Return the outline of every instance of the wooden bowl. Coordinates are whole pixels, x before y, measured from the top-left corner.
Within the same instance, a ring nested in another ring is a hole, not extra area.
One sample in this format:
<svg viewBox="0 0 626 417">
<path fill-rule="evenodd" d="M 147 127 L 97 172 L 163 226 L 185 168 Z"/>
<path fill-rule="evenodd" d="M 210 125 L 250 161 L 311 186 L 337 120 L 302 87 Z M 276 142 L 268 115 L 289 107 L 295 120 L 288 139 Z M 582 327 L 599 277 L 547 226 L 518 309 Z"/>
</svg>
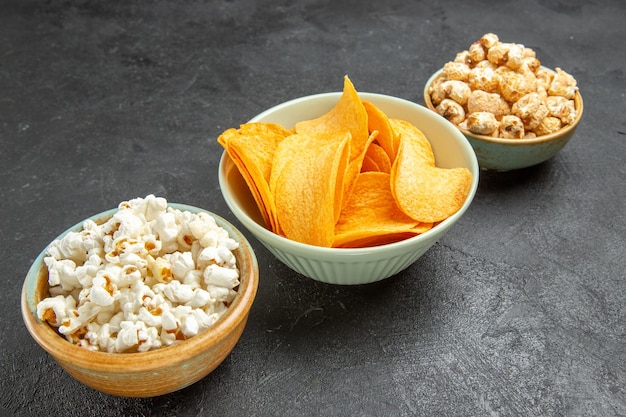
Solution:
<svg viewBox="0 0 626 417">
<path fill-rule="evenodd" d="M 37 343 L 55 359 L 61 367 L 77 380 L 95 389 L 108 394 L 129 397 L 147 397 L 156 396 L 179 390 L 196 382 L 210 373 L 229 355 L 243 332 L 258 286 L 258 267 L 255 255 L 249 243 L 244 236 L 228 222 L 215 214 L 210 213 L 217 223 L 227 231 L 232 238 L 239 242 L 239 248 L 234 251 L 240 271 L 240 282 L 235 299 L 221 318 L 210 328 L 193 337 L 174 345 L 146 352 L 132 353 L 111 353 L 88 350 L 71 343 L 57 333 L 56 329 L 38 319 L 36 310 L 38 302 L 48 295 L 48 271 L 43 261 L 45 250 L 40 254 L 31 267 L 24 282 L 21 299 L 22 316 L 28 330 Z M 90 217 L 96 222 L 107 220 L 116 209 Z M 197 213 L 204 210 L 189 206 L 170 203 L 172 207 Z M 59 238 L 68 232 L 81 230 L 83 221 L 61 234 Z"/>
</svg>

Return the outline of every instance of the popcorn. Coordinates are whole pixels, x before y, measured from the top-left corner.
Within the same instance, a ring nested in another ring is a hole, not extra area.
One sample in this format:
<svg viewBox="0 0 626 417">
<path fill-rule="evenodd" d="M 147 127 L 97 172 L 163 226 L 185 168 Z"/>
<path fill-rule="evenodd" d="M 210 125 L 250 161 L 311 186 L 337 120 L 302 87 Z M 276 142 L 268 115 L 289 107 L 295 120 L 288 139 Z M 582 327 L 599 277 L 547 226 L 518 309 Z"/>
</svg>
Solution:
<svg viewBox="0 0 626 417">
<path fill-rule="evenodd" d="M 84 244 L 82 234 L 75 232 L 70 232 L 61 240 L 53 242 L 49 250 L 50 255 L 56 258 L 63 258 L 75 260 L 78 263 L 83 263 L 86 257 L 87 252 Z"/>
<path fill-rule="evenodd" d="M 142 322 L 125 321 L 120 322 L 121 328 L 118 332 L 116 339 L 115 346 L 115 351 L 119 352 L 123 352 L 139 345 L 139 341 L 138 332 L 141 328 L 139 323 L 141 323 L 145 329 L 145 324 Z"/>
<path fill-rule="evenodd" d="M 541 67 L 541 62 L 537 59 L 535 51 L 520 44 L 501 42 L 496 34 L 487 33 L 477 41 L 471 44 L 468 50 L 457 53 L 453 61 L 445 63 L 440 74 L 429 87 L 428 93 L 435 109 L 438 113 L 461 128 L 475 133 L 510 139 L 531 138 L 552 133 L 574 122 L 577 115 L 574 99 L 578 89 L 575 78 L 560 68 L 553 70 Z M 489 113 L 495 117 L 495 127 L 492 117 L 483 113 Z"/>
<path fill-rule="evenodd" d="M 46 320 L 52 325 L 56 327 L 60 326 L 68 317 L 68 310 L 72 310 L 75 309 L 75 301 L 71 296 L 65 297 L 62 294 L 54 297 L 50 297 L 43 300 L 37 305 L 37 314 L 42 320 Z"/>
<path fill-rule="evenodd" d="M 88 300 L 89 299 L 99 306 L 110 306 L 115 300 L 113 296 L 114 294 L 114 289 L 112 285 L 111 280 L 107 276 L 99 275 L 92 281 L 92 285 L 91 290 L 88 296 Z"/>
<path fill-rule="evenodd" d="M 489 135 L 493 133 L 498 127 L 498 122 L 496 118 L 493 113 L 479 111 L 470 114 L 467 119 L 467 127 L 471 132 L 483 135 Z"/>
<path fill-rule="evenodd" d="M 471 92 L 467 101 L 467 108 L 469 113 L 480 112 L 488 112 L 493 114 L 499 121 L 504 115 L 509 114 L 510 110 L 508 103 L 499 95 L 495 93 L 491 93 L 481 90 L 476 90 Z"/>
<path fill-rule="evenodd" d="M 182 324 L 181 331 L 186 337 L 191 337 L 196 335 L 199 331 L 199 325 L 196 319 L 193 315 L 189 314 L 185 318 Z"/>
<path fill-rule="evenodd" d="M 548 94 L 555 96 L 562 96 L 568 99 L 573 99 L 577 90 L 576 84 L 576 80 L 572 76 L 561 69 L 557 67 L 555 70 L 556 74 L 552 81 L 548 90 Z"/>
<path fill-rule="evenodd" d="M 223 267 L 216 264 L 212 264 L 205 268 L 203 275 L 205 284 L 210 285 L 227 288 L 233 288 L 239 284 L 238 275 L 237 271 L 227 267 Z"/>
<path fill-rule="evenodd" d="M 154 262 L 151 268 L 152 275 L 157 282 L 161 282 L 165 283 L 169 282 L 174 279 L 171 269 L 171 265 L 169 261 L 162 257 L 158 257 Z"/>
<path fill-rule="evenodd" d="M 76 341 L 83 336 L 86 331 L 86 325 L 95 317 L 96 317 L 99 311 L 98 305 L 90 301 L 88 301 L 80 305 L 76 310 L 70 310 L 68 316 L 59 327 L 59 332 L 64 335 L 70 340 Z"/>
<path fill-rule="evenodd" d="M 456 54 L 455 59 L 451 62 L 462 64 L 469 66 L 471 64 L 472 60 L 469 51 L 465 50 Z"/>
<path fill-rule="evenodd" d="M 435 108 L 438 114 L 444 117 L 453 123 L 457 124 L 465 120 L 465 111 L 462 105 L 458 103 L 451 99 L 443 99 L 440 104 Z"/>
<path fill-rule="evenodd" d="M 212 298 L 211 294 L 207 291 L 201 288 L 199 288 L 193 292 L 193 296 L 187 301 L 187 305 L 196 308 L 200 308 L 212 302 Z"/>
<path fill-rule="evenodd" d="M 545 104 L 548 109 L 551 116 L 559 118 L 563 124 L 568 124 L 573 122 L 576 116 L 576 111 L 574 101 L 561 96 L 548 96 L 545 100 Z"/>
<path fill-rule="evenodd" d="M 195 270 L 195 263 L 192 256 L 191 252 L 174 252 L 170 257 L 170 261 L 172 273 L 175 278 L 180 281 L 184 280 L 185 277 L 190 271 Z"/>
<path fill-rule="evenodd" d="M 449 80 L 442 83 L 441 87 L 444 93 L 446 98 L 450 98 L 461 105 L 465 105 L 470 97 L 471 91 L 470 87 L 466 83 L 459 80 Z"/>
<path fill-rule="evenodd" d="M 164 212 L 162 215 L 157 217 L 154 222 L 154 230 L 162 244 L 162 251 L 171 252 L 178 248 L 177 238 L 179 230 L 179 226 L 177 224 L 173 213 L 169 212 Z"/>
<path fill-rule="evenodd" d="M 468 81 L 471 90 L 482 90 L 488 92 L 497 92 L 499 87 L 499 78 L 493 68 L 489 67 L 482 67 L 478 66 L 471 69 L 469 74 Z"/>
<path fill-rule="evenodd" d="M 561 128 L 562 124 L 560 118 L 549 116 L 544 118 L 541 122 L 534 130 L 539 135 L 544 135 L 552 133 L 557 131 Z"/>
<path fill-rule="evenodd" d="M 506 115 L 502 117 L 499 128 L 499 137 L 505 138 L 516 139 L 520 139 L 524 137 L 525 133 L 524 127 L 523 123 L 520 118 L 514 115 Z"/>
<path fill-rule="evenodd" d="M 464 62 L 447 62 L 443 67 L 443 73 L 446 80 L 467 81 L 469 76 L 470 69 L 468 65 Z"/>
<path fill-rule="evenodd" d="M 190 271 L 186 274 L 184 278 L 183 283 L 188 285 L 192 287 L 193 288 L 197 288 L 201 287 L 202 273 L 202 272 L 196 269 L 193 269 L 195 270 Z"/>
<path fill-rule="evenodd" d="M 194 296 L 195 290 L 191 286 L 181 283 L 177 280 L 173 280 L 161 288 L 163 288 L 162 292 L 165 297 L 169 300 L 175 303 L 180 304 L 184 304 L 189 302 Z"/>
<path fill-rule="evenodd" d="M 543 87 L 547 91 L 552 83 L 555 76 L 555 72 L 547 68 L 539 67 L 535 72 L 535 74 L 537 85 Z"/>
<path fill-rule="evenodd" d="M 217 285 L 207 285 L 206 290 L 210 293 L 211 297 L 217 301 L 221 302 L 224 304 L 217 303 L 213 304 L 211 311 L 220 311 L 223 306 L 229 305 L 232 301 L 236 293 L 231 289 Z"/>
<path fill-rule="evenodd" d="M 167 332 L 171 332 L 175 331 L 178 327 L 179 326 L 179 322 L 172 312 L 168 311 L 164 311 L 162 315 L 162 328 Z"/>
<path fill-rule="evenodd" d="M 549 111 L 543 101 L 537 93 L 530 93 L 525 95 L 513 104 L 511 110 L 512 114 L 516 115 L 523 121 L 525 129 L 532 130 L 537 127 L 541 123 L 543 119 L 549 115 Z"/>
<path fill-rule="evenodd" d="M 499 90 L 502 97 L 509 103 L 514 103 L 524 96 L 534 91 L 536 87 L 534 80 L 529 78 L 526 74 L 514 71 L 507 68 L 499 71 Z"/>
<path fill-rule="evenodd" d="M 49 284 L 53 286 L 61 285 L 64 291 L 70 291 L 75 288 L 79 288 L 80 284 L 76 272 L 76 263 L 71 259 L 62 259 L 57 261 L 53 256 L 48 256 L 43 259 L 49 271 Z"/>
<path fill-rule="evenodd" d="M 119 280 L 119 286 L 131 286 L 135 283 L 141 281 L 142 277 L 142 269 L 139 268 L 129 260 L 125 259 L 127 262 L 121 261 L 125 263 L 121 270 Z"/>
<path fill-rule="evenodd" d="M 488 34 L 483 35 L 477 42 L 481 45 L 487 50 L 488 50 L 492 47 L 498 44 L 499 40 L 498 36 L 496 34 L 490 33 L 486 33 Z"/>
<path fill-rule="evenodd" d="M 99 225 L 90 220 L 85 221 L 81 232 L 72 232 L 49 244 L 44 262 L 47 267 L 50 296 L 40 301 L 37 306 L 37 316 L 57 329 L 67 340 L 87 349 L 110 352 L 142 352 L 173 344 L 194 336 L 213 325 L 225 311 L 234 298 L 239 281 L 239 273 L 234 252 L 239 244 L 205 212 L 196 214 L 167 207 L 166 199 L 149 195 L 144 198 L 137 198 L 120 203 L 117 211 L 109 220 Z"/>
<path fill-rule="evenodd" d="M 506 66 L 512 69 L 517 69 L 522 65 L 524 56 L 524 47 L 518 44 L 502 43 L 496 41 L 488 48 L 487 57 L 488 61 L 497 66 Z"/>
<path fill-rule="evenodd" d="M 476 63 L 485 60 L 486 56 L 486 52 L 484 47 L 483 46 L 480 42 L 476 42 L 469 46 L 469 53 L 471 61 L 471 62 Z"/>
<path fill-rule="evenodd" d="M 138 314 L 138 320 L 142 322 L 151 327 L 158 327 L 162 326 L 162 316 L 160 315 L 161 311 L 159 310 L 154 310 L 154 314 L 151 310 L 150 312 L 146 307 L 141 307 Z"/>
<path fill-rule="evenodd" d="M 195 308 L 197 309 L 192 310 L 192 314 L 195 320 L 198 324 L 200 331 L 208 328 L 212 326 L 219 317 L 219 314 L 215 313 L 207 314 L 204 310 Z"/>
</svg>

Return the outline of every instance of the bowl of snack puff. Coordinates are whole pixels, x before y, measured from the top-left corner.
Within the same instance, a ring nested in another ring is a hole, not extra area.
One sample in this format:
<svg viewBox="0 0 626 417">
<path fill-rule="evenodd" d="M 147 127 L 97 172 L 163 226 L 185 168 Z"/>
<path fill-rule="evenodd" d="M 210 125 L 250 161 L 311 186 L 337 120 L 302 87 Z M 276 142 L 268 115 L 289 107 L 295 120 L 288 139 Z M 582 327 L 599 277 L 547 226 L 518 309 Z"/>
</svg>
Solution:
<svg viewBox="0 0 626 417">
<path fill-rule="evenodd" d="M 219 167 L 219 183 L 225 200 L 235 216 L 276 258 L 298 273 L 321 282 L 344 285 L 368 284 L 393 276 L 411 265 L 452 228 L 468 209 L 477 189 L 479 170 L 475 154 L 465 137 L 447 121 L 424 107 L 404 99 L 373 93 L 359 93 L 346 75 L 341 92 L 323 93 L 294 99 L 266 110 L 244 124 L 225 130 L 217 140 L 225 148 Z"/>
<path fill-rule="evenodd" d="M 536 165 L 553 157 L 567 144 L 574 134 L 583 114 L 583 101 L 574 77 L 560 68 L 553 70 L 542 66 L 534 50 L 520 44 L 501 42 L 496 34 L 488 33 L 470 45 L 467 50 L 457 53 L 453 61 L 449 61 L 427 81 L 423 93 L 426 106 L 451 122 L 467 137 L 475 151 L 481 168 L 494 171 L 507 171 Z"/>
<path fill-rule="evenodd" d="M 22 316 L 28 330 L 37 343 L 56 360 L 58 364 L 74 378 L 92 388 L 108 394 L 127 397 L 152 397 L 176 391 L 195 383 L 210 373 L 229 355 L 243 332 L 258 285 L 258 269 L 256 257 L 246 238 L 223 218 L 196 207 L 168 202 L 163 198 L 150 195 L 121 202 L 118 207 L 93 216 L 70 228 L 51 242 L 35 260 L 26 277 L 22 292 Z"/>
</svg>

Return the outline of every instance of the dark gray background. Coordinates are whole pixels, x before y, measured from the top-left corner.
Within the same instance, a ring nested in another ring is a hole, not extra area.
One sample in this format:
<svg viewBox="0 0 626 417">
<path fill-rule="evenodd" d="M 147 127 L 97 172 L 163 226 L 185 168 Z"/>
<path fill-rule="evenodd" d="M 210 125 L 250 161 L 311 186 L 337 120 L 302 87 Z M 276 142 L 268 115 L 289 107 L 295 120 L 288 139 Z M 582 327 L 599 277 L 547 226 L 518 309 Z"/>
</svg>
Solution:
<svg viewBox="0 0 626 417">
<path fill-rule="evenodd" d="M 626 415 L 625 274 L 626 199 L 625 90 L 626 6 L 622 0 L 438 1 L 187 1 L 14 1 L 0 1 L 0 265 L 2 288 L 0 292 L 0 409 L 7 415 L 49 416 L 336 415 L 611 416 Z M 211 210 L 238 224 L 221 197 L 217 179 L 219 133 L 282 101 L 314 93 L 341 90 L 343 74 L 348 74 L 359 91 L 389 94 L 422 103 L 422 87 L 429 76 L 485 32 L 496 32 L 502 40 L 534 48 L 544 66 L 564 68 L 578 79 L 586 110 L 573 140 L 553 159 L 536 167 L 508 173 L 483 173 L 474 203 L 456 227 L 409 269 L 381 283 L 360 287 L 341 287 L 317 283 L 288 270 L 253 238 L 262 277 L 248 325 L 238 345 L 224 363 L 208 377 L 180 392 L 152 399 L 115 398 L 93 391 L 70 378 L 32 339 L 22 323 L 19 301 L 22 282 L 32 261 L 51 239 L 78 221 L 124 200 L 151 193 Z"/>
</svg>

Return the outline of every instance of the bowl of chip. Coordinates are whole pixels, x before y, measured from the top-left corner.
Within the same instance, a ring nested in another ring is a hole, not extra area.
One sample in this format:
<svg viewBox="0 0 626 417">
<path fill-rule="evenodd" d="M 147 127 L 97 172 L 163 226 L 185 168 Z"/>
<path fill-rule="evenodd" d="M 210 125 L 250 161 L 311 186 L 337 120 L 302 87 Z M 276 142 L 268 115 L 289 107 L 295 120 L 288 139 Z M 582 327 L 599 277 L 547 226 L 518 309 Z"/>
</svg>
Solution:
<svg viewBox="0 0 626 417">
<path fill-rule="evenodd" d="M 423 94 L 425 105 L 450 121 L 466 136 L 475 151 L 481 168 L 490 171 L 508 171 L 537 165 L 554 157 L 573 137 L 583 115 L 583 102 L 575 77 L 560 68 L 551 69 L 543 66 L 532 49 L 519 44 L 500 41 L 497 35 L 488 32 L 433 74 L 425 84 Z"/>
<path fill-rule="evenodd" d="M 100 392 L 120 397 L 153 397 L 183 389 L 208 375 L 226 359 L 242 335 L 258 287 L 258 268 L 255 254 L 243 234 L 223 218 L 200 208 L 166 201 L 161 197 L 148 196 L 121 203 L 119 207 L 92 216 L 68 229 L 49 244 L 34 261 L 24 281 L 21 298 L 23 320 L 33 339 L 73 378 Z"/>
<path fill-rule="evenodd" d="M 221 158 L 218 173 L 221 190 L 229 208 L 246 229 L 280 261 L 299 274 L 324 283 L 342 285 L 368 284 L 394 276 L 414 263 L 458 222 L 470 205 L 478 187 L 479 168 L 474 152 L 465 137 L 442 117 L 411 101 L 382 94 L 350 92 L 346 101 L 346 85 L 352 85 L 347 79 L 343 91 L 317 94 L 294 99 L 271 108 L 254 117 L 239 130 L 230 130 L 218 139 L 226 148 Z M 313 132 L 319 131 L 318 121 L 334 123 L 345 118 L 353 120 L 352 116 L 341 116 L 355 106 L 362 115 L 361 101 L 366 107 L 365 123 L 376 123 L 376 140 L 365 140 L 366 146 L 378 145 L 372 155 L 381 153 L 386 161 L 372 164 L 369 157 L 358 159 L 358 155 L 370 155 L 370 151 L 352 143 L 347 149 L 361 148 L 356 157 L 342 146 L 359 134 L 345 136 L 333 134 L 333 146 L 326 142 L 317 149 Z M 254 133 L 268 125 L 273 134 L 280 129 L 285 136 L 271 158 L 270 188 L 262 185 L 255 189 L 250 173 L 256 170 L 254 162 L 260 159 L 242 157 L 238 152 L 236 136 L 251 128 Z M 430 199 L 423 213 L 412 213 L 411 201 L 421 192 L 415 190 L 415 178 L 433 192 L 427 197 L 438 201 L 442 207 L 433 207 Z M 426 141 L 427 156 L 423 162 L 418 149 L 412 145 Z M 263 187 L 275 198 L 263 200 Z M 276 215 L 262 211 L 269 206 L 276 208 Z M 414 128 L 418 128 L 421 139 L 413 139 Z M 411 212 L 411 217 L 398 209 L 399 205 Z M 288 155 L 288 160 L 279 159 L 278 155 Z M 442 210 L 446 213 L 432 214 Z"/>
</svg>

